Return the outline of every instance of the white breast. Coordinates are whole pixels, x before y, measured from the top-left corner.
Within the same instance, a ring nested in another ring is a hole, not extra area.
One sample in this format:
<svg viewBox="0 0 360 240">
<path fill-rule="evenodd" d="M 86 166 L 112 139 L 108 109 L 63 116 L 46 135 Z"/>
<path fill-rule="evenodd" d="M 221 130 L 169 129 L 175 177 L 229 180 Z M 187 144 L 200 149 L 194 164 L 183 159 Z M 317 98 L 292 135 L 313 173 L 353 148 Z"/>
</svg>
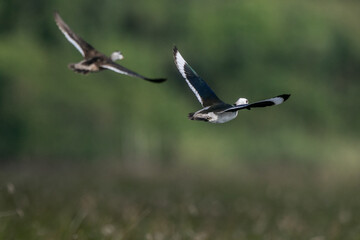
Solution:
<svg viewBox="0 0 360 240">
<path fill-rule="evenodd" d="M 237 117 L 238 112 L 237 111 L 235 112 L 228 112 L 222 113 L 217 115 L 217 117 L 210 120 L 209 122 L 216 123 L 224 123 L 229 121 L 232 120 Z M 214 112 L 213 114 L 215 115 Z"/>
</svg>

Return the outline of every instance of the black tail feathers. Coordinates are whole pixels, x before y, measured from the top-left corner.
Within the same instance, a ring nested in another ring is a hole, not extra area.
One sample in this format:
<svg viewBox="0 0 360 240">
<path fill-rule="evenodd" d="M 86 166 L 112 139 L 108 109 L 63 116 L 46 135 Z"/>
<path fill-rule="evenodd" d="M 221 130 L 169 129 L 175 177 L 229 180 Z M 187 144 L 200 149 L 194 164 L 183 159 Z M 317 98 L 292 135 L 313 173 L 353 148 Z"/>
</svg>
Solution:
<svg viewBox="0 0 360 240">
<path fill-rule="evenodd" d="M 194 113 L 190 113 L 189 112 L 188 117 L 190 120 L 194 120 Z"/>
</svg>

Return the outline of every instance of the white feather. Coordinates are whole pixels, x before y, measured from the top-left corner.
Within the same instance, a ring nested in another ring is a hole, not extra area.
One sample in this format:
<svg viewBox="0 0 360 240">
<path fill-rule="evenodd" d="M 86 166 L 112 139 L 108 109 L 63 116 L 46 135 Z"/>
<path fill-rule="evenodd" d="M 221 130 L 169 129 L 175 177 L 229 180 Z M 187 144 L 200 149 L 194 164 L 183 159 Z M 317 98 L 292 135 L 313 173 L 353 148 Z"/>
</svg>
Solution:
<svg viewBox="0 0 360 240">
<path fill-rule="evenodd" d="M 232 120 L 237 117 L 238 113 L 237 111 L 235 112 L 216 113 L 212 112 L 204 113 L 199 113 L 202 111 L 208 108 L 204 108 L 194 113 L 194 117 L 197 118 L 201 119 L 205 119 L 211 123 L 224 123 L 229 121 Z"/>
<path fill-rule="evenodd" d="M 85 56 L 84 52 L 78 43 L 72 38 L 71 38 L 69 34 L 61 28 L 60 29 L 70 43 L 80 52 L 83 57 Z"/>
<path fill-rule="evenodd" d="M 235 112 L 228 112 L 220 114 L 219 113 L 217 117 L 214 122 L 215 123 L 224 123 L 229 121 L 232 120 L 237 117 L 238 113 L 237 111 Z"/>
<path fill-rule="evenodd" d="M 178 69 L 181 74 L 186 81 L 188 85 L 195 95 L 200 103 L 203 105 L 203 102 L 201 97 L 196 89 L 191 84 L 187 78 L 186 76 L 185 69 L 185 64 L 188 64 L 177 50 L 175 58 Z"/>
<path fill-rule="evenodd" d="M 271 101 L 276 105 L 280 104 L 284 102 L 284 98 L 280 97 L 274 97 L 276 98 L 271 98 L 267 100 L 270 101 Z"/>
<path fill-rule="evenodd" d="M 101 65 L 102 68 L 105 68 L 121 74 L 129 75 L 127 72 L 119 70 L 118 68 L 112 66 L 106 65 Z"/>
</svg>

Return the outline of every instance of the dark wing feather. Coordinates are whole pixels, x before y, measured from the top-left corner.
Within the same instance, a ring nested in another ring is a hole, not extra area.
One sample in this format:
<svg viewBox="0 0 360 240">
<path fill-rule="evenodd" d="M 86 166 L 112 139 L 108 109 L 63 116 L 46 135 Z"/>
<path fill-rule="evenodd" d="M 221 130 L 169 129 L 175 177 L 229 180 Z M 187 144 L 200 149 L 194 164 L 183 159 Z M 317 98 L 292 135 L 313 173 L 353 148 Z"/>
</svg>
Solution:
<svg viewBox="0 0 360 240">
<path fill-rule="evenodd" d="M 145 77 L 124 67 L 116 63 L 111 61 L 100 65 L 100 67 L 111 70 L 118 73 L 134 77 L 141 78 L 141 79 L 157 83 L 160 83 L 166 81 L 166 79 L 164 78 L 154 79 Z"/>
<path fill-rule="evenodd" d="M 203 79 L 201 79 L 198 75 L 184 59 L 181 55 L 176 47 L 174 47 L 173 52 L 175 63 L 179 71 L 183 77 L 186 81 L 191 90 L 192 90 L 203 107 L 209 106 L 220 103 L 223 103 L 216 95 Z"/>
<path fill-rule="evenodd" d="M 88 57 L 93 57 L 88 55 L 94 54 L 94 52 L 98 52 L 92 46 L 80 37 L 73 32 L 70 28 L 63 20 L 57 12 L 54 13 L 54 18 L 57 25 L 61 31 L 65 36 L 70 43 L 81 53 L 83 57 L 87 58 Z"/>
<path fill-rule="evenodd" d="M 223 111 L 224 112 L 232 112 L 237 111 L 243 109 L 247 109 L 264 107 L 276 105 L 278 105 L 282 103 L 287 100 L 290 96 L 290 94 L 283 94 L 272 98 L 260 101 L 254 103 L 241 105 L 235 106 L 232 107 Z"/>
</svg>

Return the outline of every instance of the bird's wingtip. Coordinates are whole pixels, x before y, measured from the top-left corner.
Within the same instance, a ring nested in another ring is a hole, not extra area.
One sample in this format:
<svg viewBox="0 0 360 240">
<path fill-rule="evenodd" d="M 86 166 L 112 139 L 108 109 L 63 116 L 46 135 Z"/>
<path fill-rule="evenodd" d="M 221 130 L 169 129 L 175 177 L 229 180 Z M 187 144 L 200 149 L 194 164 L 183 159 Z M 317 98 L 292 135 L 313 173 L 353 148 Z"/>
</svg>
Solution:
<svg viewBox="0 0 360 240">
<path fill-rule="evenodd" d="M 59 17 L 60 16 L 58 10 L 54 10 L 53 13 L 53 15 L 55 19 Z"/>
<path fill-rule="evenodd" d="M 174 44 L 173 47 L 173 52 L 177 52 L 178 50 L 177 46 Z"/>
<path fill-rule="evenodd" d="M 280 95 L 284 100 L 285 101 L 292 95 L 290 94 L 284 94 Z"/>
<path fill-rule="evenodd" d="M 176 54 L 178 53 L 178 49 L 175 44 L 173 48 L 173 54 L 175 58 L 176 56 Z"/>
<path fill-rule="evenodd" d="M 168 79 L 164 78 L 159 78 L 155 79 L 149 78 L 145 78 L 145 80 L 156 83 L 161 83 L 166 81 Z"/>
<path fill-rule="evenodd" d="M 282 94 L 277 96 L 278 98 L 282 98 L 284 102 L 285 101 L 292 95 L 290 94 Z"/>
</svg>

